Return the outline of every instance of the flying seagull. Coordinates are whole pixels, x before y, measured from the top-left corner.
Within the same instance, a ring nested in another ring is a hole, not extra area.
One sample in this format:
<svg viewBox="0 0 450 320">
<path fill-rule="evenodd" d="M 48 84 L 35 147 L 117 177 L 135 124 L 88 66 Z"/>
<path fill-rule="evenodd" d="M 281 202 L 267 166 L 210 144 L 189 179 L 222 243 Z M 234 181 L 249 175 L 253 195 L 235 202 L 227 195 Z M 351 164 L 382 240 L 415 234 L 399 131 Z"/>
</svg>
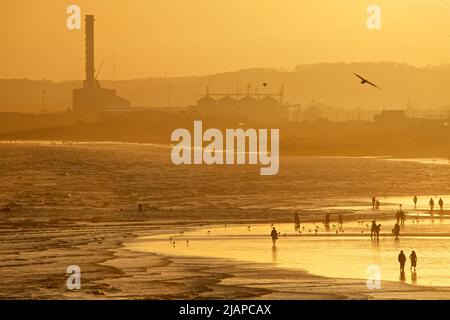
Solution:
<svg viewBox="0 0 450 320">
<path fill-rule="evenodd" d="M 376 88 L 380 89 L 382 89 L 378 87 L 378 86 L 364 78 L 354 72 L 353 73 L 354 75 L 358 77 L 361 81 L 361 84 L 366 84 L 366 83 L 371 85 Z"/>
</svg>

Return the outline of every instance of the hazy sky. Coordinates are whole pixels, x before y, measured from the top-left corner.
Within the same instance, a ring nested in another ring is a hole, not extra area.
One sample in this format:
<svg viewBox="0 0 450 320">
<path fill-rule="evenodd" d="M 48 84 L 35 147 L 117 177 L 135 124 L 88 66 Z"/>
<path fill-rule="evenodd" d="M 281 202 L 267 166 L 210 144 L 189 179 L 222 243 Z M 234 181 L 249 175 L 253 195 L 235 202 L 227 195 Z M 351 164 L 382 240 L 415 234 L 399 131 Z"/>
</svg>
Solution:
<svg viewBox="0 0 450 320">
<path fill-rule="evenodd" d="M 116 79 L 124 79 L 163 76 L 198 75 L 256 67 L 292 68 L 296 65 L 321 62 L 384 61 L 404 62 L 418 66 L 450 62 L 450 0 L 205 0 L 80 0 L 76 1 L 54 0 L 0 0 L 0 28 L 2 44 L 0 54 L 0 78 L 21 78 L 63 80 L 83 78 L 84 48 L 84 20 L 81 30 L 67 30 L 66 25 L 66 9 L 71 3 L 81 6 L 82 14 L 94 14 L 96 18 L 96 67 L 105 61 L 99 79 L 111 79 L 113 74 L 113 51 L 116 57 Z M 370 4 L 380 5 L 382 12 L 382 30 L 368 30 L 366 26 L 367 8 Z"/>
</svg>

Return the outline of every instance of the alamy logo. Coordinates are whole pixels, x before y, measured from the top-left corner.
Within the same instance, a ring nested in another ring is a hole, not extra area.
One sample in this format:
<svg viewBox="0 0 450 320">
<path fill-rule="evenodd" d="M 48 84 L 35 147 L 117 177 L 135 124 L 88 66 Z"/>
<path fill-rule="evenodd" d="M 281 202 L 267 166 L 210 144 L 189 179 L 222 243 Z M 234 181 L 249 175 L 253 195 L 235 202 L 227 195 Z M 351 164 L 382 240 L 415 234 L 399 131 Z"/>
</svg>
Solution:
<svg viewBox="0 0 450 320">
<path fill-rule="evenodd" d="M 66 13 L 71 15 L 66 19 L 66 26 L 69 30 L 73 30 L 75 29 L 79 30 L 81 27 L 81 10 L 79 6 L 77 5 L 71 5 L 67 7 L 66 12 Z"/>
<path fill-rule="evenodd" d="M 66 281 L 66 285 L 69 290 L 77 290 L 81 289 L 81 271 L 79 266 L 75 265 L 70 265 L 69 267 L 68 265 L 66 272 L 69 276 Z"/>
<path fill-rule="evenodd" d="M 248 155 L 248 164 L 260 164 L 263 166 L 260 170 L 260 175 L 274 175 L 278 173 L 279 167 L 279 129 L 270 129 L 270 140 L 269 142 L 268 129 L 249 129 L 245 130 L 241 128 L 225 130 L 225 139 L 221 130 L 213 128 L 208 129 L 203 132 L 202 121 L 194 121 L 194 132 L 192 140 L 191 133 L 188 129 L 180 128 L 173 131 L 171 137 L 171 142 L 178 142 L 173 148 L 171 154 L 172 162 L 177 165 L 184 164 L 246 164 Z M 203 144 L 204 142 L 209 142 L 204 148 Z M 270 142 L 270 152 L 268 151 L 269 147 Z"/>
<path fill-rule="evenodd" d="M 367 269 L 368 278 L 366 283 L 369 290 L 380 289 L 381 289 L 381 270 L 379 266 L 377 265 L 369 265 Z"/>
<path fill-rule="evenodd" d="M 381 28 L 381 8 L 377 5 L 370 5 L 367 9 L 367 13 L 369 16 L 366 21 L 366 25 L 369 30 L 380 30 Z"/>
</svg>

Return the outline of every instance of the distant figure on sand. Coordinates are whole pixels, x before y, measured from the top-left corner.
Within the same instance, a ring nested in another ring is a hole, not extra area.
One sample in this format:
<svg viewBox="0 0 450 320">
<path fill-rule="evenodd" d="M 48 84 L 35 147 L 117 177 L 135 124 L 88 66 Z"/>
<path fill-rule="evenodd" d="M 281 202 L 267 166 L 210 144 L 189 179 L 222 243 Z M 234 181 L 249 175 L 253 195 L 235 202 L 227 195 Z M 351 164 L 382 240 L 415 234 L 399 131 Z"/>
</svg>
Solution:
<svg viewBox="0 0 450 320">
<path fill-rule="evenodd" d="M 414 273 L 416 270 L 417 260 L 417 256 L 414 250 L 413 250 L 409 257 L 409 258 L 411 261 L 411 266 L 410 270 L 412 271 L 413 267 L 414 269 Z"/>
<path fill-rule="evenodd" d="M 395 237 L 396 241 L 399 237 L 400 233 L 400 227 L 399 223 L 396 223 L 393 230 Z"/>
<path fill-rule="evenodd" d="M 371 240 L 376 234 L 377 227 L 376 220 L 373 220 L 372 222 L 371 229 Z"/>
<path fill-rule="evenodd" d="M 376 227 L 375 234 L 376 232 L 376 240 L 379 240 L 379 237 L 381 228 L 381 224 L 378 224 Z"/>
<path fill-rule="evenodd" d="M 400 223 L 403 227 L 405 223 L 405 213 L 402 209 L 402 205 L 400 204 L 399 206 L 397 222 L 399 222 L 400 219 Z"/>
<path fill-rule="evenodd" d="M 398 260 L 400 264 L 400 271 L 403 272 L 404 272 L 404 268 L 406 260 L 406 257 L 402 250 L 398 256 Z"/>
<path fill-rule="evenodd" d="M 341 214 L 340 213 L 338 220 L 338 224 L 341 228 L 343 225 L 343 218 Z"/>
<path fill-rule="evenodd" d="M 380 209 L 380 206 L 381 204 L 379 200 L 376 200 L 375 209 L 378 210 Z"/>
<path fill-rule="evenodd" d="M 418 199 L 416 194 L 413 199 L 414 205 L 415 210 L 417 207 L 417 201 Z"/>
<path fill-rule="evenodd" d="M 431 196 L 429 203 L 431 213 L 432 212 L 433 212 L 434 205 L 434 201 L 432 197 Z"/>
<path fill-rule="evenodd" d="M 330 220 L 330 214 L 326 214 L 325 221 L 325 226 L 329 226 Z"/>
<path fill-rule="evenodd" d="M 372 209 L 375 209 L 376 202 L 376 198 L 374 195 L 372 198 Z"/>
<path fill-rule="evenodd" d="M 275 244 L 278 238 L 278 233 L 275 228 L 274 226 L 271 232 L 271 234 L 273 245 L 274 247 L 275 245 Z"/>
<path fill-rule="evenodd" d="M 299 215 L 296 211 L 294 217 L 295 229 L 299 229 L 300 227 L 300 220 Z"/>
<path fill-rule="evenodd" d="M 442 198 L 440 198 L 438 203 L 440 208 L 441 214 L 443 210 L 443 203 L 444 205 Z"/>
</svg>

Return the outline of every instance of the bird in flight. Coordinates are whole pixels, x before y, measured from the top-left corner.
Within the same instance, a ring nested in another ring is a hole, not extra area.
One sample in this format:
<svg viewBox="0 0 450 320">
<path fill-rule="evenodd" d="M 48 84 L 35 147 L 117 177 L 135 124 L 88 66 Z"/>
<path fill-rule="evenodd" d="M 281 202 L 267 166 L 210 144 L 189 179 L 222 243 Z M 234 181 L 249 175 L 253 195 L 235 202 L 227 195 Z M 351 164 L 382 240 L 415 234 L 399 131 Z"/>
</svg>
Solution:
<svg viewBox="0 0 450 320">
<path fill-rule="evenodd" d="M 266 83 L 261 84 L 265 87 L 269 84 Z"/>
<path fill-rule="evenodd" d="M 378 87 L 378 86 L 371 82 L 354 72 L 353 73 L 354 75 L 358 77 L 361 81 L 361 84 L 366 84 L 366 83 L 371 85 L 376 88 L 380 89 L 382 89 Z"/>
</svg>

